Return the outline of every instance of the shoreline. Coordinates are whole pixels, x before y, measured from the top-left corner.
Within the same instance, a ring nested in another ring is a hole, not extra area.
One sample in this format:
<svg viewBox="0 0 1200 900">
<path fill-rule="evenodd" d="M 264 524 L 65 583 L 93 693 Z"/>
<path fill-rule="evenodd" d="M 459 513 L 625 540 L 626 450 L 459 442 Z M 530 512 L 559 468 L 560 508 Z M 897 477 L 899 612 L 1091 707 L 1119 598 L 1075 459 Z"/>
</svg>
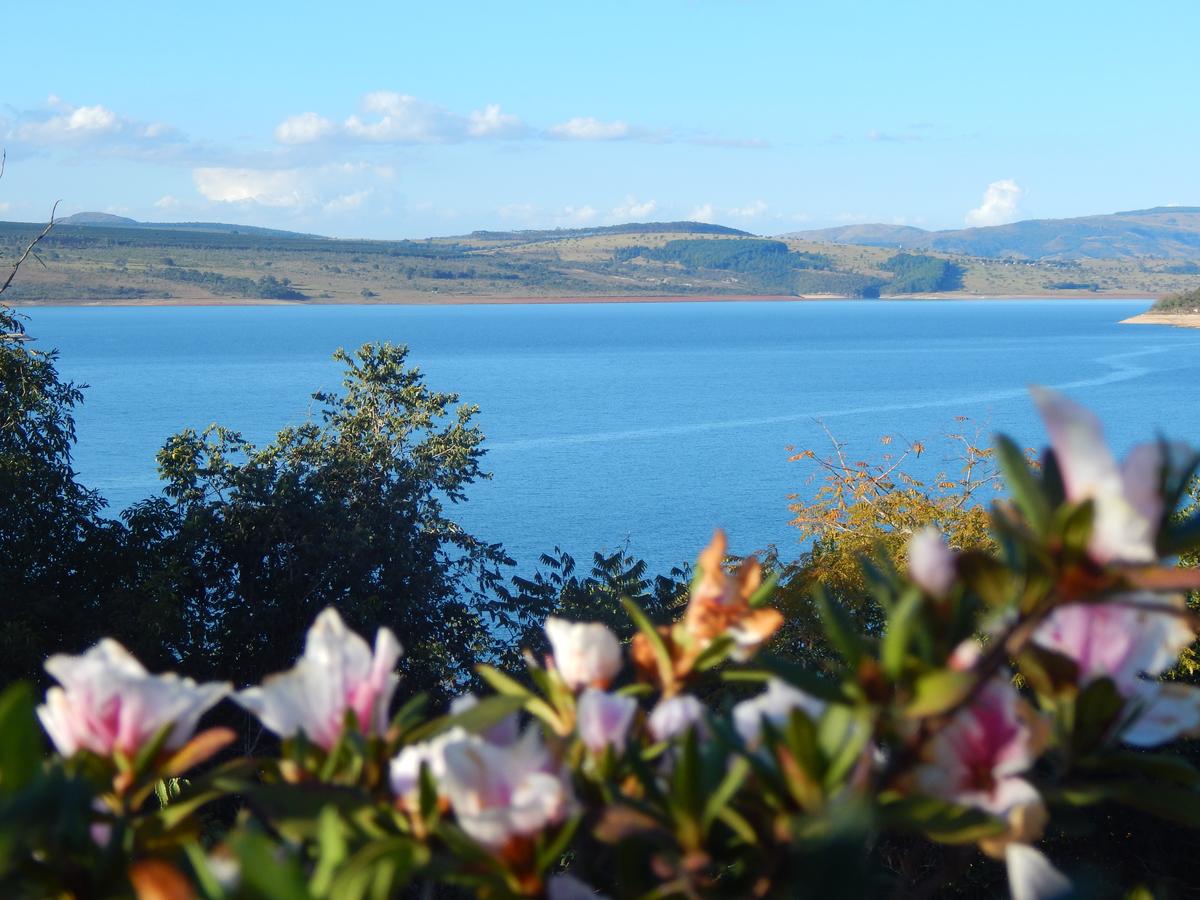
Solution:
<svg viewBox="0 0 1200 900">
<path fill-rule="evenodd" d="M 317 306 L 443 306 L 466 305 L 547 305 L 637 303 L 804 302 L 861 300 L 866 299 L 834 294 L 784 295 L 723 294 L 714 295 L 648 294 L 577 295 L 437 294 L 415 293 L 367 299 L 358 298 L 313 298 L 301 300 L 219 297 L 188 297 L 68 300 L 11 300 L 4 305 L 14 308 L 60 307 L 150 307 L 271 306 L 294 307 Z M 898 295 L 870 298 L 876 302 L 1050 300 L 1075 300 L 1106 302 L 1145 300 L 1149 302 L 1153 299 L 1119 294 L 1062 291 L 1057 292 L 999 295 L 987 295 L 960 293 Z M 1159 320 L 1170 318 L 1196 319 L 1200 317 L 1155 314 L 1153 322 L 1146 320 L 1147 313 L 1123 321 L 1132 324 L 1175 324 L 1184 327 L 1200 327 L 1200 321 L 1193 325 Z"/>
<path fill-rule="evenodd" d="M 1118 324 L 1137 325 L 1154 325 L 1178 327 L 1196 329 L 1200 328 L 1200 314 L 1162 313 L 1147 312 L 1123 320 Z"/>
</svg>

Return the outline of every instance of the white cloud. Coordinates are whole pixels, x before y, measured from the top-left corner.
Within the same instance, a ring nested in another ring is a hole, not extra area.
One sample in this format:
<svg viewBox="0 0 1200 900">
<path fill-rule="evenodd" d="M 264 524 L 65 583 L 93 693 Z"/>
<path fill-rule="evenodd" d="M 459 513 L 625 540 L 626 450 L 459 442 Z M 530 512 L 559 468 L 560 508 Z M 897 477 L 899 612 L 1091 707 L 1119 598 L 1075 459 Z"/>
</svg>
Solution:
<svg viewBox="0 0 1200 900">
<path fill-rule="evenodd" d="M 493 104 L 464 116 L 416 97 L 391 91 L 374 91 L 362 97 L 360 113 L 349 115 L 341 125 L 310 111 L 286 119 L 275 128 L 275 137 L 282 144 L 310 143 L 335 135 L 351 141 L 386 144 L 428 144 L 455 143 L 470 140 L 519 138 L 528 134 L 529 130 L 519 117 L 503 112 L 499 105 Z"/>
<path fill-rule="evenodd" d="M 516 137 L 524 135 L 528 130 L 520 118 L 514 115 L 503 113 L 499 104 L 490 104 L 482 111 L 473 111 L 470 116 L 467 130 L 469 135 L 474 138 L 493 138 Z"/>
<path fill-rule="evenodd" d="M 83 150 L 135 158 L 166 158 L 180 153 L 186 146 L 186 139 L 169 125 L 161 122 L 144 123 L 120 114 L 107 106 L 100 104 L 76 106 L 52 94 L 40 108 L 18 111 L 13 121 L 0 120 L 0 139 L 11 145 L 45 148 L 63 148 L 78 152 Z"/>
<path fill-rule="evenodd" d="M 276 138 L 280 143 L 289 144 L 305 144 L 314 142 L 332 133 L 336 127 L 335 123 L 313 112 L 306 112 L 301 114 L 287 118 L 276 127 L 274 133 Z"/>
<path fill-rule="evenodd" d="M 1019 199 L 1023 191 L 1013 179 L 1003 179 L 989 184 L 985 192 L 980 206 L 966 213 L 965 221 L 972 226 L 987 226 L 1003 224 L 1014 220 L 1017 216 Z"/>
<path fill-rule="evenodd" d="M 527 222 L 533 219 L 537 212 L 536 207 L 530 203 L 511 203 L 500 207 L 497 211 L 499 216 L 506 220 L 518 220 L 523 222 Z"/>
<path fill-rule="evenodd" d="M 154 202 L 153 207 L 161 209 L 171 209 L 180 205 L 180 201 L 175 197 L 171 195 L 165 195 Z"/>
<path fill-rule="evenodd" d="M 756 200 L 743 207 L 737 208 L 733 208 L 728 210 L 729 215 L 737 218 L 748 219 L 757 217 L 765 213 L 768 207 L 764 201 L 760 200 Z"/>
<path fill-rule="evenodd" d="M 273 207 L 297 207 L 310 204 L 314 198 L 305 186 L 302 171 L 298 169 L 276 170 L 263 170 L 240 168 L 205 167 L 193 170 L 193 179 L 197 189 L 205 199 L 220 203 L 252 203 Z"/>
<path fill-rule="evenodd" d="M 0 201 L 0 214 L 6 214 L 11 208 L 11 203 L 3 201 Z"/>
<path fill-rule="evenodd" d="M 649 218 L 657 208 L 655 200 L 638 201 L 633 195 L 628 195 L 623 202 L 612 209 L 611 214 L 612 218 L 624 221 L 630 221 Z"/>
<path fill-rule="evenodd" d="M 560 218 L 576 224 L 585 224 L 595 219 L 597 212 L 592 206 L 588 205 L 578 207 L 574 206 L 567 206 L 563 208 Z"/>
<path fill-rule="evenodd" d="M 41 117 L 40 120 L 25 122 L 16 129 L 15 137 L 19 140 L 37 144 L 47 144 L 79 140 L 98 135 L 111 134 L 122 131 L 125 125 L 115 112 L 101 105 L 74 107 L 64 107 L 59 101 L 54 107 L 65 110 L 60 114 Z"/>
<path fill-rule="evenodd" d="M 285 209 L 303 209 L 320 205 L 333 210 L 354 208 L 365 200 L 371 182 L 387 181 L 394 175 L 389 168 L 347 163 L 279 169 L 203 167 L 192 170 L 193 180 L 198 191 L 205 199 L 215 203 L 248 204 Z"/>
<path fill-rule="evenodd" d="M 710 223 L 714 220 L 714 209 L 711 203 L 705 203 L 694 208 L 687 217 L 687 220 Z"/>
<path fill-rule="evenodd" d="M 462 139 L 467 130 L 467 120 L 440 107 L 411 96 L 388 91 L 377 91 L 364 96 L 362 106 L 367 119 L 352 114 L 344 123 L 344 131 L 349 136 L 367 141 L 383 143 L 443 143 Z"/>
<path fill-rule="evenodd" d="M 625 139 L 631 136 L 630 126 L 625 122 L 620 120 L 604 122 L 592 117 L 576 117 L 565 122 L 551 126 L 546 132 L 552 137 L 565 140 L 596 141 Z"/>
<path fill-rule="evenodd" d="M 323 210 L 328 213 L 335 213 L 352 211 L 360 208 L 372 193 L 371 189 L 361 189 L 335 198 L 324 204 Z"/>
</svg>

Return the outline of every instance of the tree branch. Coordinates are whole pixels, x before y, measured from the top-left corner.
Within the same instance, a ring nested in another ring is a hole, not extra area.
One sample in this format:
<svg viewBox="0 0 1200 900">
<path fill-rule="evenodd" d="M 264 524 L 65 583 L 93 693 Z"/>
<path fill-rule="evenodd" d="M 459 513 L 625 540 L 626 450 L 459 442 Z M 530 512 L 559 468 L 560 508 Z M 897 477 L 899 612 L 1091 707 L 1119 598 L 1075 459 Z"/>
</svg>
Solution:
<svg viewBox="0 0 1200 900">
<path fill-rule="evenodd" d="M 51 231 L 55 223 L 55 215 L 61 200 L 55 202 L 48 222 L 44 228 L 27 246 L 19 258 L 14 262 L 7 278 L 0 287 L 0 296 L 9 288 L 22 264 L 32 255 L 36 256 L 34 249 Z M 0 175 L 2 175 L 2 169 L 0 169 Z"/>
</svg>

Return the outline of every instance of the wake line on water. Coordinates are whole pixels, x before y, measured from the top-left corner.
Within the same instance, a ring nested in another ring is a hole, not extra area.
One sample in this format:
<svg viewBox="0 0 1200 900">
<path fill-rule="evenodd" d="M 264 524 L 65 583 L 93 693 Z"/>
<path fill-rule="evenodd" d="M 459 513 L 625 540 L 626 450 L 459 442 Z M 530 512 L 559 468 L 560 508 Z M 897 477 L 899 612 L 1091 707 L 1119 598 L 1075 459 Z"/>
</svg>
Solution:
<svg viewBox="0 0 1200 900">
<path fill-rule="evenodd" d="M 519 451 L 538 447 L 600 443 L 692 434 L 727 429 L 752 428 L 803 421 L 814 421 L 840 417 L 943 407 L 964 407 L 1021 398 L 1027 395 L 1027 386 L 1023 386 L 934 400 L 855 407 L 744 419 L 732 419 L 649 428 L 542 437 L 488 444 L 489 452 Z M 1140 378 L 1156 370 L 1149 367 L 1130 364 L 1126 360 L 1162 353 L 1172 348 L 1162 346 L 1097 357 L 1091 361 L 1110 367 L 1111 371 L 1099 376 L 1046 385 L 1060 391 L 1098 387 Z"/>
</svg>

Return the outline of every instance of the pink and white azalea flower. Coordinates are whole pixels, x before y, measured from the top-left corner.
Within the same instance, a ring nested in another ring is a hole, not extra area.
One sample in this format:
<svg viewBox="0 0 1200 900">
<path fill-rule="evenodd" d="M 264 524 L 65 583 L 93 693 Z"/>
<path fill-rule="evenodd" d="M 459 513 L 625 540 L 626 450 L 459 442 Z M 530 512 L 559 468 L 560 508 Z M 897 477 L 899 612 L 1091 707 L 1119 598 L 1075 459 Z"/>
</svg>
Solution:
<svg viewBox="0 0 1200 900">
<path fill-rule="evenodd" d="M 531 728 L 512 747 L 499 747 L 476 738 L 452 742 L 444 748 L 445 773 L 442 784 L 459 826 L 475 841 L 495 851 L 501 851 L 514 839 L 530 837 L 565 819 L 575 802 L 561 773 L 555 769 L 537 731 Z"/>
<path fill-rule="evenodd" d="M 1041 805 L 1041 798 L 1030 783 L 1019 777 L 1033 765 L 1039 751 L 1023 702 L 1010 683 L 998 678 L 984 685 L 967 708 L 962 709 L 928 742 L 928 762 L 917 769 L 917 783 L 923 793 L 984 810 L 1003 819 L 1020 806 Z"/>
<path fill-rule="evenodd" d="M 482 741 L 477 737 L 456 726 L 428 741 L 406 746 L 389 763 L 389 781 L 393 794 L 401 806 L 409 810 L 418 809 L 420 793 L 420 775 L 422 767 L 427 767 L 434 784 L 439 790 L 439 796 L 443 795 L 441 787 L 446 773 L 445 750 L 449 745 L 465 741 Z"/>
<path fill-rule="evenodd" d="M 736 704 L 733 710 L 734 726 L 746 745 L 753 747 L 760 742 L 763 719 L 774 725 L 780 725 L 787 721 L 794 710 L 800 710 L 815 721 L 820 718 L 826 707 L 825 702 L 777 678 L 770 678 L 764 693 L 752 699 Z"/>
<path fill-rule="evenodd" d="M 503 746 L 512 745 L 520 736 L 520 725 L 518 716 L 514 713 L 507 716 L 482 732 L 481 736 L 491 743 Z M 480 700 L 473 694 L 468 692 L 454 699 L 450 705 L 450 715 L 458 715 L 464 713 L 478 704 Z M 454 729 L 461 732 L 463 729 Z"/>
<path fill-rule="evenodd" d="M 606 688 L 619 673 L 622 665 L 621 647 L 615 635 L 602 623 L 580 623 L 553 617 L 547 619 L 544 627 L 551 646 L 554 665 L 569 688 L 576 691 L 585 687 Z"/>
<path fill-rule="evenodd" d="M 703 736 L 707 733 L 705 718 L 706 708 L 695 696 L 684 694 L 660 701 L 650 714 L 647 722 L 651 736 L 656 741 L 667 741 L 694 728 Z"/>
<path fill-rule="evenodd" d="M 624 750 L 629 730 L 637 710 L 637 703 L 633 698 L 589 688 L 580 695 L 576 709 L 576 722 L 578 734 L 586 747 L 594 753 L 599 754 L 611 747 L 617 754 Z"/>
<path fill-rule="evenodd" d="M 348 629 L 335 609 L 329 607 L 319 615 L 307 635 L 304 653 L 293 669 L 268 677 L 261 686 L 239 691 L 233 699 L 256 715 L 266 727 L 281 737 L 292 737 L 301 732 L 323 749 L 330 750 L 341 735 L 347 712 L 353 712 L 360 730 L 366 735 L 381 735 L 387 728 L 389 709 L 399 678 L 394 669 L 403 651 L 394 634 L 387 628 L 378 629 L 373 653 L 364 639 Z"/>
<path fill-rule="evenodd" d="M 1179 684 L 1150 681 L 1174 665 L 1181 651 L 1194 642 L 1196 634 L 1184 617 L 1171 611 L 1183 612 L 1187 605 L 1183 596 L 1136 593 L 1115 596 L 1105 603 L 1071 604 L 1056 608 L 1034 634 L 1035 643 L 1075 660 L 1081 684 L 1108 676 L 1122 695 L 1133 702 L 1134 717 L 1122 736 L 1126 742 L 1139 746 L 1154 746 L 1200 729 L 1200 688 Z"/>
<path fill-rule="evenodd" d="M 914 534 L 908 544 L 908 567 L 911 580 L 928 593 L 936 597 L 945 596 L 954 585 L 956 574 L 955 555 L 947 545 L 942 533 L 935 527 L 929 526 Z"/>
<path fill-rule="evenodd" d="M 1067 500 L 1075 503 L 1090 500 L 1094 503 L 1093 529 L 1088 550 L 1097 562 L 1150 563 L 1156 560 L 1155 540 L 1165 512 L 1160 491 L 1162 471 L 1174 461 L 1164 457 L 1164 446 L 1159 443 L 1138 445 L 1119 466 L 1106 445 L 1101 424 L 1094 414 L 1057 392 L 1036 387 L 1031 390 L 1034 400 L 1045 423 L 1062 478 Z M 1177 445 L 1166 448 L 1170 456 L 1183 455 L 1186 449 Z"/>
<path fill-rule="evenodd" d="M 38 716 L 59 753 L 67 757 L 83 749 L 105 757 L 119 752 L 129 758 L 166 728 L 171 727 L 163 747 L 178 750 L 192 737 L 202 714 L 230 693 L 231 685 L 220 683 L 197 684 L 194 680 L 171 673 L 152 675 L 119 643 L 106 637 L 80 656 L 54 655 L 45 662 L 45 670 L 60 683 L 47 691 L 45 703 L 38 708 Z"/>
<path fill-rule="evenodd" d="M 1071 883 L 1030 843 L 1040 837 L 1048 818 L 1041 796 L 1022 775 L 1031 768 L 1041 751 L 1042 736 L 1035 724 L 1036 716 L 1007 679 L 999 675 L 982 688 L 967 707 L 957 712 L 926 746 L 927 760 L 915 773 L 916 788 L 926 794 L 986 811 L 1008 824 L 1005 833 L 980 841 L 980 847 L 988 854 L 1006 861 L 1011 895 L 1016 900 L 1049 900 L 1069 893 Z M 960 645 L 951 660 L 951 668 L 962 670 L 973 665 L 981 652 L 975 640 Z"/>
<path fill-rule="evenodd" d="M 419 801 L 420 773 L 423 766 L 427 767 L 440 796 L 445 796 L 441 786 L 446 772 L 445 749 L 452 744 L 463 742 L 489 743 L 496 746 L 507 747 L 514 745 L 520 737 L 518 717 L 514 714 L 506 717 L 496 724 L 477 735 L 456 726 L 426 741 L 406 746 L 391 761 L 389 767 L 389 781 L 393 792 L 402 807 L 415 810 Z M 468 693 L 453 700 L 450 705 L 451 716 L 464 713 L 479 703 L 475 695 Z"/>
</svg>

